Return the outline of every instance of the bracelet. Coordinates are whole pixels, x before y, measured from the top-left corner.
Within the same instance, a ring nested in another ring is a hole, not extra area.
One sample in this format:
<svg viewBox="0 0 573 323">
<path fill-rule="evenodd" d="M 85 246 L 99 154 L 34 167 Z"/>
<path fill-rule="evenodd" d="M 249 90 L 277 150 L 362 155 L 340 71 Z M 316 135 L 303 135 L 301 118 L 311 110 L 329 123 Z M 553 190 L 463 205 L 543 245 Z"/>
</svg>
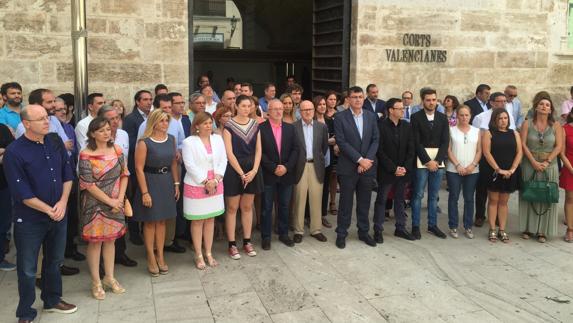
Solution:
<svg viewBox="0 0 573 323">
<path fill-rule="evenodd" d="M 174 182 L 174 185 L 180 185 L 180 182 Z"/>
<path fill-rule="evenodd" d="M 149 193 L 148 192 L 144 192 L 143 194 L 142 192 L 142 197 L 145 195 L 149 195 Z"/>
<path fill-rule="evenodd" d="M 462 164 L 458 163 L 459 164 L 455 165 L 456 168 L 460 166 Z"/>
</svg>

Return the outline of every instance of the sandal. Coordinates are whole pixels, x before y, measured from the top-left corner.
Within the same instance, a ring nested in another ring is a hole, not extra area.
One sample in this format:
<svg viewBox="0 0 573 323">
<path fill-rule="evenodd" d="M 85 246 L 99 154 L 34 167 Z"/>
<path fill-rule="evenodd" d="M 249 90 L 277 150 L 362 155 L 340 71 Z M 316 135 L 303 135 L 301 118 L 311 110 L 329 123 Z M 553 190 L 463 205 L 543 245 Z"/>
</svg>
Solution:
<svg viewBox="0 0 573 323">
<path fill-rule="evenodd" d="M 206 265 L 202 254 L 200 254 L 196 256 L 195 259 L 196 268 L 200 270 L 204 270 L 206 267 Z"/>
<path fill-rule="evenodd" d="M 102 286 L 102 284 L 101 282 L 95 283 L 92 282 L 92 296 L 97 300 L 104 300 L 105 298 L 105 292 Z"/>
<path fill-rule="evenodd" d="M 157 267 L 152 269 L 148 264 L 148 271 L 152 278 L 153 277 L 158 277 L 160 273 L 158 268 Z"/>
<path fill-rule="evenodd" d="M 167 275 L 169 272 L 168 267 L 167 265 L 161 266 L 158 262 L 159 274 L 162 275 Z"/>
<path fill-rule="evenodd" d="M 214 259 L 211 253 L 207 253 L 206 256 L 207 262 L 210 267 L 216 267 L 218 266 L 218 262 Z"/>
<path fill-rule="evenodd" d="M 538 242 L 540 243 L 544 243 L 548 240 L 547 239 L 544 235 L 540 234 L 539 234 L 537 238 Z"/>
<path fill-rule="evenodd" d="M 119 283 L 116 279 L 113 279 L 109 281 L 106 281 L 105 278 L 102 282 L 103 286 L 110 289 L 114 294 L 121 294 L 126 292 L 126 289 L 122 286 Z"/>
<path fill-rule="evenodd" d="M 497 240 L 497 235 L 495 230 L 491 229 L 490 228 L 488 238 L 490 242 L 496 242 Z"/>
<path fill-rule="evenodd" d="M 564 240 L 564 241 L 569 243 L 573 243 L 573 229 L 571 229 L 567 228 L 566 234 Z"/>
<path fill-rule="evenodd" d="M 505 243 L 509 242 L 509 237 L 507 233 L 503 230 L 499 230 L 498 234 L 499 240 Z"/>
<path fill-rule="evenodd" d="M 527 240 L 531 238 L 531 233 L 529 232 L 523 232 L 521 236 L 522 239 Z"/>
<path fill-rule="evenodd" d="M 329 211 L 331 215 L 337 215 L 337 211 L 336 204 L 335 202 L 331 202 L 329 206 Z"/>
</svg>

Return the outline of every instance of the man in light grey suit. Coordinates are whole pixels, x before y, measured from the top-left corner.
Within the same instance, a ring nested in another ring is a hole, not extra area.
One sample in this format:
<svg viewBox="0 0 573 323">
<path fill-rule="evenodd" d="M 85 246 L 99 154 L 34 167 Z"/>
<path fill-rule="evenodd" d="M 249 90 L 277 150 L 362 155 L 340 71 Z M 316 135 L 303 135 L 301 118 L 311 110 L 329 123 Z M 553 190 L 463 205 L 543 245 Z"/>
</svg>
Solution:
<svg viewBox="0 0 573 323">
<path fill-rule="evenodd" d="M 305 210 L 308 196 L 310 211 L 310 232 L 311 236 L 322 242 L 328 239 L 321 233 L 322 221 L 321 217 L 323 184 L 325 171 L 325 157 L 328 147 L 328 130 L 326 125 L 313 119 L 314 115 L 314 107 L 312 102 L 304 100 L 300 105 L 301 118 L 294 123 L 295 133 L 299 152 L 295 174 L 294 203 L 295 224 L 294 237 L 293 239 L 295 243 L 301 243 L 304 231 L 304 224 Z"/>
<path fill-rule="evenodd" d="M 516 129 L 519 129 L 524 120 L 523 115 L 521 112 L 521 103 L 517 96 L 518 96 L 517 90 L 516 86 L 512 85 L 508 85 L 504 91 L 505 97 L 506 95 L 507 102 L 505 107 L 508 112 L 511 113 L 516 124 Z"/>
<path fill-rule="evenodd" d="M 376 155 L 379 143 L 379 133 L 377 123 L 377 116 L 372 112 L 362 108 L 364 101 L 364 91 L 359 87 L 353 87 L 349 89 L 350 108 L 335 115 L 334 124 L 336 141 L 340 151 L 336 170 L 340 185 L 339 211 L 337 218 L 337 226 L 336 231 L 337 235 L 336 246 L 341 249 L 345 248 L 345 241 L 351 222 L 354 193 L 356 195 L 357 205 L 356 209 L 358 232 L 359 239 L 370 246 L 376 246 L 376 241 L 368 234 L 369 228 L 369 220 L 368 216 L 372 191 L 375 185 L 376 169 Z"/>
</svg>

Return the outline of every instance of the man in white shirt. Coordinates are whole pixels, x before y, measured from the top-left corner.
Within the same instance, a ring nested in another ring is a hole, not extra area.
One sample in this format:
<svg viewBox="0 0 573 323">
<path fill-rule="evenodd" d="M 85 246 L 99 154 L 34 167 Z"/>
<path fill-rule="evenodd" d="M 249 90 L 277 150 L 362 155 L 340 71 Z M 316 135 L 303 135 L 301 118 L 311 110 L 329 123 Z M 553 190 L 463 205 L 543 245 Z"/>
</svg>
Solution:
<svg viewBox="0 0 573 323">
<path fill-rule="evenodd" d="M 508 85 L 504 91 L 507 101 L 505 108 L 513 117 L 516 123 L 516 128 L 519 129 L 524 120 L 521 111 L 521 103 L 517 96 L 518 96 L 517 89 L 514 85 Z"/>
<path fill-rule="evenodd" d="M 105 104 L 105 100 L 102 93 L 92 93 L 87 96 L 88 110 L 88 115 L 77 123 L 75 130 L 77 141 L 79 147 L 79 151 L 83 150 L 87 144 L 87 133 L 90 122 L 96 117 L 101 107 Z"/>
</svg>

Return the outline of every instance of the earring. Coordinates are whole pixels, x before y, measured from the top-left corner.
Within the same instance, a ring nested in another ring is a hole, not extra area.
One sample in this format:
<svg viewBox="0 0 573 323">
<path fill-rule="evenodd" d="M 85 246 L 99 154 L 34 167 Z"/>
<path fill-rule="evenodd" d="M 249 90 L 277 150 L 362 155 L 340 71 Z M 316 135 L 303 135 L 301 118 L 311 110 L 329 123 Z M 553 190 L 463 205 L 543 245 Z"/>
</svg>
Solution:
<svg viewBox="0 0 573 323">
<path fill-rule="evenodd" d="M 199 133 L 199 129 L 198 130 L 197 128 L 196 133 Z"/>
</svg>

